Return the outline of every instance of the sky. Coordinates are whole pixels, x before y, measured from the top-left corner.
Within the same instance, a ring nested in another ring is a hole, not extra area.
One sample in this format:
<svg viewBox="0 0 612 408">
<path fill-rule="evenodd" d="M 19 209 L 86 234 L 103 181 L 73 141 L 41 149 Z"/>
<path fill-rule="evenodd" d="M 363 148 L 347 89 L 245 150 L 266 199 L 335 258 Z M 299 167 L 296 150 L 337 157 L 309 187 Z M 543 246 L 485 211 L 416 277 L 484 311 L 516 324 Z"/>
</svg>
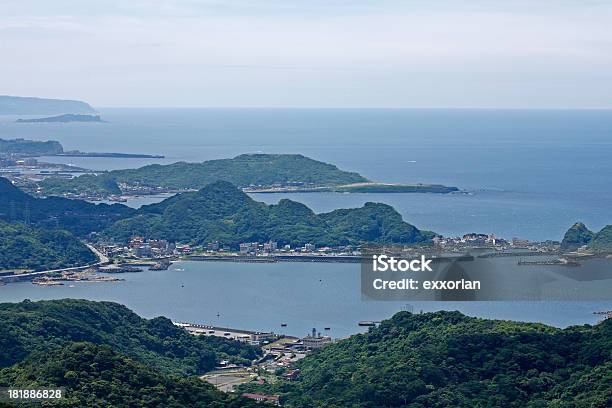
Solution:
<svg viewBox="0 0 612 408">
<path fill-rule="evenodd" d="M 97 107 L 121 106 L 164 107 L 397 107 L 516 108 L 612 108 L 612 1 L 578 0 L 533 1 L 373 0 L 44 0 L 0 0 L 0 94 L 85 100 Z"/>
</svg>

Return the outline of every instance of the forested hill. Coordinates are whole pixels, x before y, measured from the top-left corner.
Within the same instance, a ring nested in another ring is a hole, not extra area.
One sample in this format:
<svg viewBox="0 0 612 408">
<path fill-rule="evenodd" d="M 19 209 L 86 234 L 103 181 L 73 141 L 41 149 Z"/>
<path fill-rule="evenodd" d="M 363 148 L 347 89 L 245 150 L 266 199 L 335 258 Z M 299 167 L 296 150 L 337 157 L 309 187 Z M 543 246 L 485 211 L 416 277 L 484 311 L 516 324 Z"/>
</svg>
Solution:
<svg viewBox="0 0 612 408">
<path fill-rule="evenodd" d="M 66 391 L 64 400 L 54 402 L 35 403 L 28 406 L 84 408 L 84 407 L 179 408 L 201 407 L 214 408 L 265 407 L 261 404 L 217 391 L 214 386 L 194 376 L 189 377 L 179 376 L 156 370 L 118 352 L 108 345 L 100 345 L 84 342 L 75 342 L 49 352 L 38 351 L 18 364 L 0 371 L 0 385 L 29 389 L 34 387 L 43 388 L 63 387 Z M 0 407 L 15 407 L 0 402 Z"/>
<path fill-rule="evenodd" d="M 585 248 L 591 252 L 599 254 L 607 254 L 612 253 L 612 225 L 607 225 L 598 232 L 594 232 L 590 230 L 582 223 L 578 222 L 573 225 L 566 233 L 561 244 L 561 248 L 566 251 L 572 251 L 584 246 Z"/>
<path fill-rule="evenodd" d="M 18 269 L 35 270 L 47 270 L 87 265 L 97 262 L 97 257 L 86 245 L 66 231 L 31 228 L 22 224 L 9 224 L 0 220 L 0 270 Z"/>
<path fill-rule="evenodd" d="M 79 236 L 102 230 L 118 220 L 134 214 L 135 210 L 120 204 L 109 205 L 105 204 L 93 204 L 88 202 L 57 197 L 41 198 L 35 198 L 23 192 L 5 178 L 0 177 L 0 219 L 9 222 L 25 222 L 41 228 L 62 229 L 67 230 Z"/>
<path fill-rule="evenodd" d="M 282 381 L 272 385 L 248 385 L 253 390 L 281 394 L 284 407 L 339 407 L 376 408 L 397 407 L 416 408 L 497 407 L 501 408 L 582 407 L 612 407 L 612 319 L 595 326 L 572 327 L 563 330 L 536 324 L 489 320 L 467 317 L 457 312 L 441 312 L 418 315 L 402 312 L 365 334 L 357 335 L 324 348 L 299 362 L 300 375 L 297 381 Z"/>
<path fill-rule="evenodd" d="M 251 402 L 239 400 L 216 391 L 213 387 L 193 375 L 211 369 L 221 358 L 236 362 L 248 362 L 260 355 L 259 349 L 238 342 L 203 336 L 192 336 L 164 317 L 144 320 L 123 306 L 114 303 L 67 300 L 33 302 L 27 301 L 16 304 L 0 304 L 0 386 L 23 387 L 44 386 L 67 387 L 68 400 L 64 406 L 76 407 L 95 406 L 173 407 L 207 406 L 212 407 L 229 407 L 254 406 Z"/>
<path fill-rule="evenodd" d="M 312 243 L 318 246 L 331 246 L 368 243 L 389 243 L 408 244 L 429 242 L 434 234 L 419 229 L 403 221 L 401 215 L 387 204 L 367 203 L 361 208 L 336 210 L 329 213 L 317 214 L 303 204 L 284 199 L 274 206 L 255 201 L 239 189 L 227 182 L 220 181 L 206 186 L 199 191 L 180 194 L 158 203 L 142 207 L 135 216 L 119 221 L 102 233 L 119 241 L 127 241 L 134 233 L 149 238 L 167 239 L 172 241 L 199 244 L 216 241 L 235 247 L 242 242 L 262 242 L 273 240 L 281 244 L 296 246 Z"/>
<path fill-rule="evenodd" d="M 21 97 L 0 95 L 0 115 L 53 115 L 70 113 L 79 114 L 87 114 L 96 113 L 95 109 L 85 102 L 73 100 L 50 99 L 31 97 Z"/>
<path fill-rule="evenodd" d="M 21 139 L 12 139 L 10 140 L 0 139 L 0 153 L 15 154 L 46 155 L 52 155 L 64 152 L 63 151 L 63 146 L 57 141 L 37 141 Z"/>
<path fill-rule="evenodd" d="M 168 165 L 154 164 L 135 169 L 116 170 L 97 176 L 106 183 L 110 181 L 134 186 L 155 188 L 160 187 L 174 190 L 191 189 L 199 189 L 213 182 L 220 181 L 227 181 L 239 187 L 247 187 L 251 185 L 266 185 L 296 183 L 310 184 L 320 186 L 331 186 L 355 183 L 367 182 L 367 179 L 356 173 L 342 171 L 334 165 L 314 160 L 302 155 L 292 154 L 243 154 L 231 159 L 219 159 L 196 163 L 179 162 Z M 80 192 L 86 191 L 88 184 L 99 186 L 103 184 L 89 177 L 83 176 L 68 180 L 49 179 L 40 184 L 46 195 Z M 108 190 L 109 195 L 116 193 Z M 98 189 L 92 192 L 102 192 Z"/>
</svg>

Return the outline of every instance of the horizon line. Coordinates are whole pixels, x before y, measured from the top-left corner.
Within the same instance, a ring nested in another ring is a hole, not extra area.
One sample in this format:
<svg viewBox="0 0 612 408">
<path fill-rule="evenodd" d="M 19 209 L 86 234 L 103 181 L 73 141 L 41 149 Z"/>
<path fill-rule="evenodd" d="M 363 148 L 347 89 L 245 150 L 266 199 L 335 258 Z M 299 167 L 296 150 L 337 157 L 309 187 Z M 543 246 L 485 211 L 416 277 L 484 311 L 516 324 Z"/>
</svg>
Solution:
<svg viewBox="0 0 612 408">
<path fill-rule="evenodd" d="M 135 105 L 129 106 L 109 106 L 95 105 L 89 104 L 95 109 L 254 109 L 269 109 L 322 110 L 326 109 L 331 110 L 426 110 L 535 110 L 539 111 L 544 110 L 612 110 L 612 106 L 592 107 L 483 107 L 479 106 L 467 107 L 439 106 L 273 106 L 240 106 L 206 105 L 202 106 L 194 105 L 166 106 L 161 105 L 151 106 L 139 106 Z"/>
</svg>

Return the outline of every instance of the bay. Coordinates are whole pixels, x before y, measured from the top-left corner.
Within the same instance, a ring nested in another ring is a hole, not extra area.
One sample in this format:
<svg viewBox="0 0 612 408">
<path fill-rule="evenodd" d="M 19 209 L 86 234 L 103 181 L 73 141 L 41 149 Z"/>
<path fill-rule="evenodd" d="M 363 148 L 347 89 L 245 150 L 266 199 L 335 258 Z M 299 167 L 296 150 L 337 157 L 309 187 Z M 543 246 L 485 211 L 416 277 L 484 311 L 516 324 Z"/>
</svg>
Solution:
<svg viewBox="0 0 612 408">
<path fill-rule="evenodd" d="M 177 262 L 166 271 L 148 271 L 115 275 L 127 279 L 122 282 L 75 282 L 73 288 L 68 285 L 45 287 L 25 282 L 0 286 L 0 302 L 11 301 L 74 298 L 120 302 L 145 317 L 166 316 L 176 321 L 191 322 L 234 328 L 272 331 L 303 337 L 313 328 L 337 338 L 367 330 L 357 325 L 360 320 L 383 320 L 402 310 L 409 310 L 413 312 L 441 310 L 458 310 L 469 315 L 490 318 L 539 322 L 561 327 L 586 323 L 595 323 L 600 319 L 592 312 L 612 308 L 612 302 L 575 302 L 571 301 L 525 302 L 412 302 L 362 301 L 360 286 L 360 266 L 355 264 L 287 263 L 263 264 L 216 262 Z"/>
<path fill-rule="evenodd" d="M 54 157 L 44 159 L 100 170 L 138 167 L 146 164 L 204 160 L 231 157 L 244 153 L 298 153 L 360 173 L 374 181 L 439 183 L 459 187 L 469 194 L 253 194 L 254 199 L 273 203 L 284 197 L 305 203 L 318 212 L 361 205 L 368 201 L 385 202 L 395 207 L 405 219 L 421 228 L 452 236 L 473 232 L 493 233 L 504 238 L 518 237 L 536 240 L 561 239 L 565 230 L 579 219 L 595 230 L 612 223 L 612 159 L 612 110 L 298 109 L 101 109 L 102 117 L 109 123 L 17 124 L 12 117 L 0 117 L 0 137 L 60 141 L 67 150 L 159 154 L 167 156 L 163 159 L 130 159 Z M 279 324 L 286 321 L 288 334 L 303 335 L 313 327 L 329 327 L 336 338 L 361 330 L 355 322 L 387 318 L 407 304 L 360 301 L 358 273 L 348 264 L 245 264 L 179 263 L 167 271 L 127 274 L 123 283 L 78 283 L 73 287 L 40 287 L 27 283 L 0 286 L 0 301 L 72 297 L 117 301 L 148 317 L 164 315 L 174 319 L 260 330 L 280 330 Z M 448 303 L 428 302 L 410 305 L 413 310 L 456 309 L 476 316 L 542 322 L 559 326 L 597 322 L 592 311 L 612 309 L 612 304 L 604 302 L 482 302 Z M 128 201 L 135 207 L 160 200 L 152 196 Z"/>
</svg>

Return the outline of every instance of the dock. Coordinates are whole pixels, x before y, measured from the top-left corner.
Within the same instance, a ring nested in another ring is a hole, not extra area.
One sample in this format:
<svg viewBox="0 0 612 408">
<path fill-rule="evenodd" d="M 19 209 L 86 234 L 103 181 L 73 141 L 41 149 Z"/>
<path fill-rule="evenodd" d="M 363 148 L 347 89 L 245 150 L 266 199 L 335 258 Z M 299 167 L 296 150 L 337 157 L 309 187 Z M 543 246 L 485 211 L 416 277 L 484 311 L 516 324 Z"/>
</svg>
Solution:
<svg viewBox="0 0 612 408">
<path fill-rule="evenodd" d="M 294 339 L 293 337 L 271 332 L 246 330 L 193 323 L 179 322 L 173 322 L 174 325 L 185 329 L 191 334 L 195 335 L 214 336 L 258 345 L 264 342 L 272 342 L 281 338 L 287 338 Z"/>
</svg>

